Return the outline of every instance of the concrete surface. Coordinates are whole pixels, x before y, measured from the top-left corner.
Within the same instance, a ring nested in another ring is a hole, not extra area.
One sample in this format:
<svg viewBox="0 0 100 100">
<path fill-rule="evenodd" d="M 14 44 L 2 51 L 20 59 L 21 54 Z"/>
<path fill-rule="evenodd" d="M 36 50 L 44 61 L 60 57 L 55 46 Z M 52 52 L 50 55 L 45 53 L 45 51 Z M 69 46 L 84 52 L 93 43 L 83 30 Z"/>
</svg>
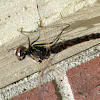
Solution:
<svg viewBox="0 0 100 100">
<path fill-rule="evenodd" d="M 1 99 L 1 100 L 5 100 L 8 98 L 10 98 L 22 92 L 23 88 L 27 87 L 26 88 L 27 90 L 37 86 L 38 80 L 37 82 L 38 77 L 38 73 L 35 74 L 29 77 L 29 79 L 25 78 L 26 79 L 22 80 L 19 79 L 21 79 L 34 73 L 38 71 L 38 66 L 40 66 L 44 67 L 44 63 L 40 65 L 31 59 L 27 57 L 25 60 L 21 61 L 21 62 L 17 60 L 13 53 L 13 50 L 9 52 L 8 51 L 8 50 L 21 44 L 22 43 L 26 43 L 27 40 L 23 36 L 19 36 L 19 37 L 9 44 L 9 42 L 4 45 L 1 46 L 0 53 L 0 84 L 1 92 L 0 97 L 5 99 Z M 72 25 L 67 29 L 64 32 L 60 39 L 60 41 L 70 39 L 75 37 L 79 37 L 83 35 L 99 32 L 100 32 L 100 27 L 99 29 L 100 23 L 100 13 L 97 12 L 100 12 L 100 3 L 96 3 L 94 6 L 90 7 L 86 7 L 83 9 L 82 9 L 74 14 L 71 15 L 67 17 L 54 22 L 46 27 L 47 32 L 51 42 L 60 32 L 67 24 L 68 24 Z M 99 39 L 97 40 L 96 40 L 80 44 L 67 49 L 57 54 L 54 59 L 52 63 L 55 63 L 60 61 L 84 50 L 97 44 L 100 43 L 100 39 Z M 57 73 L 53 72 L 51 73 L 51 75 L 48 74 L 44 75 L 45 79 L 43 83 L 51 80 L 55 77 Z M 45 41 L 43 37 L 43 33 L 41 30 L 41 38 L 38 42 L 38 43 L 45 42 Z M 66 70 L 70 68 L 75 66 L 75 64 L 67 64 L 65 67 Z M 18 84 L 11 85 L 5 88 L 2 88 L 14 82 L 19 81 L 17 80 L 20 80 L 19 82 Z M 31 27 L 27 28 L 28 24 L 26 21 L 27 25 L 26 23 L 27 26 L 23 28 L 29 30 L 33 29 Z M 17 23 L 16 26 L 19 26 L 15 29 L 18 29 L 23 26 L 20 23 L 20 27 Z M 70 86 L 67 86 L 69 91 L 70 93 Z M 31 40 L 35 38 L 36 36 L 32 37 L 31 38 Z M 82 63 L 82 61 L 78 62 L 78 64 Z M 60 62 L 62 63 L 60 64 L 65 64 L 65 62 Z M 38 31 L 34 33 L 33 32 L 33 35 L 37 33 Z M 98 46 L 97 45 L 97 50 L 99 50 Z M 27 82 L 29 82 L 29 85 L 27 85 Z M 24 83 L 26 85 L 24 85 L 20 83 Z M 58 67 L 59 71 L 61 68 L 61 67 L 60 68 Z M 7 27 L 10 25 L 11 28 L 12 26 L 10 24 Z M 29 34 L 30 37 L 32 34 Z M 33 81 L 28 81 L 28 80 L 32 80 Z M 63 65 L 63 69 L 64 69 L 64 65 Z M 68 66 L 67 65 L 70 65 L 70 67 Z M 32 22 L 32 20 L 31 21 L 28 22 Z M 14 29 L 15 30 L 14 27 L 12 30 Z M 95 52 L 94 48 L 92 51 L 94 50 Z M 99 54 L 96 55 L 99 56 Z M 62 66 L 61 65 L 57 65 L 60 66 Z M 54 74 L 52 74 L 52 73 L 56 73 Z M 64 97 L 67 98 L 67 96 Z M 32 23 L 30 24 L 33 25 Z M 88 51 L 89 52 L 92 50 Z M 71 98 L 73 97 L 68 97 Z M 62 99 L 65 100 L 67 99 Z M 10 33 L 13 33 L 14 31 L 13 32 Z M 53 34 L 54 33 L 56 34 Z M 7 91 L 8 90 L 10 91 Z"/>
</svg>

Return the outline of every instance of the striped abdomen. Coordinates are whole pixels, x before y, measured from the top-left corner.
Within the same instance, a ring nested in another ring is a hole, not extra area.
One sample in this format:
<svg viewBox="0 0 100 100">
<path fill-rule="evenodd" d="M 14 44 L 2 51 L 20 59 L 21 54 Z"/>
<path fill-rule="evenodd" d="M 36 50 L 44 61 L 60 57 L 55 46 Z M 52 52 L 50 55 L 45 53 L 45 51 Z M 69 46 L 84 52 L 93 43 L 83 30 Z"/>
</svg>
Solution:
<svg viewBox="0 0 100 100">
<path fill-rule="evenodd" d="M 58 43 L 51 46 L 51 53 L 57 53 L 69 47 L 83 42 L 95 39 L 100 38 L 100 33 L 96 33 L 94 34 L 93 32 L 92 34 L 83 36 L 82 37 L 78 37 L 73 39 L 61 42 Z"/>
</svg>

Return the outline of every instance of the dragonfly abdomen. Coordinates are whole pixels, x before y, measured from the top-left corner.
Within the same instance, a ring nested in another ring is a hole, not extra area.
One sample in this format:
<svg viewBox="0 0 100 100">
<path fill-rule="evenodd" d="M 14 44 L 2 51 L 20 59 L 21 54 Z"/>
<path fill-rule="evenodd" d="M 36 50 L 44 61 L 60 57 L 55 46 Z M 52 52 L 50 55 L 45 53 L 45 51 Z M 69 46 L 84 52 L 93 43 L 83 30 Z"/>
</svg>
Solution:
<svg viewBox="0 0 100 100">
<path fill-rule="evenodd" d="M 82 36 L 83 37 L 78 37 L 73 39 L 61 42 L 58 43 L 51 46 L 51 53 L 57 53 L 67 48 L 80 43 L 87 41 L 96 39 L 100 38 L 100 33 L 91 33 L 93 34 Z"/>
</svg>

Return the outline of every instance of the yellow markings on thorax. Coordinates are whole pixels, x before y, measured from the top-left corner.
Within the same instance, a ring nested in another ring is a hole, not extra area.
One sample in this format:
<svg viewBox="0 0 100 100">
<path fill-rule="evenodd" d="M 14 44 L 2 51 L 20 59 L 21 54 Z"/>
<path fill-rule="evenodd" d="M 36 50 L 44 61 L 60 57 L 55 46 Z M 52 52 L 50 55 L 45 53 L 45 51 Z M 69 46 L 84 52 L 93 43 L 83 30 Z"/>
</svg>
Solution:
<svg viewBox="0 0 100 100">
<path fill-rule="evenodd" d="M 26 53 L 27 49 L 25 49 L 24 54 Z"/>
<path fill-rule="evenodd" d="M 33 50 L 35 47 L 32 47 Z"/>
<path fill-rule="evenodd" d="M 39 45 L 39 47 L 44 47 L 41 45 Z"/>
</svg>

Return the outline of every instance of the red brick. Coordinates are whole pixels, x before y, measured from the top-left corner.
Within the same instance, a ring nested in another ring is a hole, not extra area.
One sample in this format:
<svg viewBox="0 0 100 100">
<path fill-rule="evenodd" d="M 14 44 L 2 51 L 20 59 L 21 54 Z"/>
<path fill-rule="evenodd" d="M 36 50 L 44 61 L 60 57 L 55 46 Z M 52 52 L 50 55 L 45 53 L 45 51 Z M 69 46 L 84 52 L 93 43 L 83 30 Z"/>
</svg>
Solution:
<svg viewBox="0 0 100 100">
<path fill-rule="evenodd" d="M 46 83 L 46 85 L 44 85 L 40 88 L 42 89 L 36 88 L 35 88 L 31 90 L 17 96 L 11 99 L 12 100 L 58 100 L 55 90 L 55 88 L 52 82 L 48 82 L 50 83 Z"/>
<path fill-rule="evenodd" d="M 67 71 L 67 73 L 68 79 L 72 89 L 74 96 L 75 100 L 100 100 L 100 57 L 99 57 L 97 58 L 96 58 L 85 63 L 80 65 L 80 66 L 72 68 L 71 70 Z"/>
</svg>

